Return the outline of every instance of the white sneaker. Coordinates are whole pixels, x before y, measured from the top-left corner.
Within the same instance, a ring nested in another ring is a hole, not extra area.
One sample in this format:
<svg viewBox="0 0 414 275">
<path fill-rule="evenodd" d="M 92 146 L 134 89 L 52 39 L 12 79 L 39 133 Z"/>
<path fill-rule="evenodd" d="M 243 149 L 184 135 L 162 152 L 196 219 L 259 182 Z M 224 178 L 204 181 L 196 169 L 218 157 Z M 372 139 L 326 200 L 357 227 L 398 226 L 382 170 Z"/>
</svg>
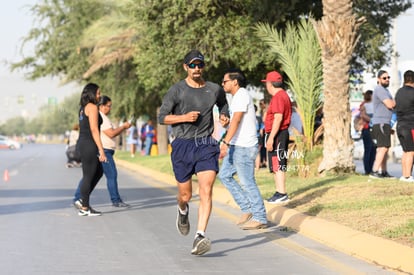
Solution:
<svg viewBox="0 0 414 275">
<path fill-rule="evenodd" d="M 405 182 L 414 182 L 414 178 L 411 176 L 407 178 L 402 176 L 401 176 L 399 180 Z"/>
</svg>

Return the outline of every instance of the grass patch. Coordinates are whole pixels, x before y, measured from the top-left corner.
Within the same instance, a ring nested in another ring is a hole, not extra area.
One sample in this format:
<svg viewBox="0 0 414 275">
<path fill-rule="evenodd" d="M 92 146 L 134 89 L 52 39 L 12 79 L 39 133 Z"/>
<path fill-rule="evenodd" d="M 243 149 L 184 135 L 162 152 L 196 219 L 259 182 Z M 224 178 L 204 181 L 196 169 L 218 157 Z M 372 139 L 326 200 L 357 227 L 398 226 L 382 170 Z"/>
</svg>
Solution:
<svg viewBox="0 0 414 275">
<path fill-rule="evenodd" d="M 169 155 L 147 156 L 143 156 L 136 154 L 135 157 L 131 157 L 130 152 L 124 151 L 119 151 L 121 150 L 117 151 L 116 152 L 115 157 L 119 159 L 127 161 L 131 163 L 135 163 L 154 170 L 158 171 L 162 173 L 173 175 L 172 166 Z"/>
<path fill-rule="evenodd" d="M 287 190 L 291 199 L 286 206 L 306 214 L 322 218 L 374 235 L 386 238 L 413 247 L 414 243 L 414 184 L 401 183 L 397 179 L 389 180 L 375 180 L 365 176 L 353 174 L 338 176 L 331 176 L 319 177 L 315 175 L 310 175 L 306 178 L 300 177 L 293 171 L 289 171 L 287 178 Z M 116 151 L 116 158 L 141 165 L 159 172 L 173 175 L 170 157 L 169 155 L 155 156 L 138 156 L 131 158 L 129 152 L 123 151 Z M 256 174 L 256 180 L 264 200 L 272 196 L 275 190 L 273 175 L 266 169 L 260 169 Z M 312 157 L 316 160 L 321 157 L 315 152 Z M 222 184 L 217 178 L 216 184 Z"/>
<path fill-rule="evenodd" d="M 403 238 L 401 237 L 405 237 L 409 239 L 410 241 L 414 241 L 414 233 L 413 235 L 414 229 L 414 219 L 411 219 L 405 224 L 397 227 L 393 229 L 387 230 L 386 230 L 383 232 L 384 236 L 385 236 L 391 239 L 397 240 Z"/>
</svg>

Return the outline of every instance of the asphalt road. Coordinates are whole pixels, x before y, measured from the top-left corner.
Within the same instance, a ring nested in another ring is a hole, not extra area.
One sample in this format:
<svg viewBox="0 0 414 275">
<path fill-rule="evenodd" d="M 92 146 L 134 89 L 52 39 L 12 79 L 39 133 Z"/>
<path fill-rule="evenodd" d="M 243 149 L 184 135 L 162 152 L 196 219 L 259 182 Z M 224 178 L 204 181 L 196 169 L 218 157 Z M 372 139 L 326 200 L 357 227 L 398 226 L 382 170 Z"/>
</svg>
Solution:
<svg viewBox="0 0 414 275">
<path fill-rule="evenodd" d="M 0 150 L 0 170 L 3 176 L 0 182 L 0 274 L 7 274 L 166 274 L 392 274 L 378 267 L 338 252 L 284 228 L 271 224 L 268 229 L 256 231 L 244 231 L 237 228 L 234 222 L 239 212 L 227 205 L 215 203 L 207 233 L 212 242 L 212 250 L 203 256 L 194 256 L 190 254 L 195 229 L 198 201 L 196 195 L 190 205 L 190 221 L 193 226 L 189 235 L 185 237 L 179 235 L 175 227 L 176 210 L 175 187 L 124 169 L 119 169 L 120 195 L 132 206 L 127 209 L 118 209 L 111 206 L 104 177 L 91 196 L 92 207 L 105 213 L 99 217 L 80 217 L 71 204 L 72 195 L 81 176 L 81 168 L 65 168 L 64 145 L 25 144 L 23 149 L 14 151 Z M 4 176 L 8 171 L 8 181 Z"/>
</svg>

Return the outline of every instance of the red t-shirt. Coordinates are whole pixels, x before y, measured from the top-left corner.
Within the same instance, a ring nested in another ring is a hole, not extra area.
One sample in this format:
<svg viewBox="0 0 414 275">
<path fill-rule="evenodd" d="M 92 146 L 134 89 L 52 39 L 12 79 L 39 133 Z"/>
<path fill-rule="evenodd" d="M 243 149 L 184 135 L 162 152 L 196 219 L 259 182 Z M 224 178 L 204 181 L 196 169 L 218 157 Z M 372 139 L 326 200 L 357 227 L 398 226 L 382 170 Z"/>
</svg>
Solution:
<svg viewBox="0 0 414 275">
<path fill-rule="evenodd" d="M 291 115 L 292 111 L 290 99 L 288 95 L 285 90 L 281 90 L 275 94 L 270 101 L 266 115 L 265 124 L 265 132 L 270 134 L 272 126 L 274 119 L 274 114 L 278 113 L 283 115 L 281 125 L 279 130 L 283 130 L 288 129 L 291 119 Z"/>
</svg>

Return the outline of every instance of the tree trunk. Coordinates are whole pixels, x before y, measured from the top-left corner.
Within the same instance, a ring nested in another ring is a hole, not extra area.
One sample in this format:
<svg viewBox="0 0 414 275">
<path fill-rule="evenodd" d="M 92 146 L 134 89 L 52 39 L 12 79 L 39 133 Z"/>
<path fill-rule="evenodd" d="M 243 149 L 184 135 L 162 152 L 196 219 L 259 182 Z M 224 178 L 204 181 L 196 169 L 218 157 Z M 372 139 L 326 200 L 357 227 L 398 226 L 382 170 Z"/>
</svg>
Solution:
<svg viewBox="0 0 414 275">
<path fill-rule="evenodd" d="M 351 113 L 349 101 L 349 73 L 351 57 L 357 41 L 357 30 L 364 21 L 364 18 L 357 20 L 352 13 L 352 1 L 348 0 L 322 0 L 323 4 L 324 14 L 321 21 L 314 22 L 322 52 L 324 94 L 323 119 L 324 130 L 323 143 L 323 159 L 319 166 L 319 172 L 323 172 L 346 173 L 355 171 L 355 165 L 353 161 L 353 142 L 351 136 Z"/>
<path fill-rule="evenodd" d="M 168 140 L 167 125 L 162 125 L 157 123 L 157 141 L 158 153 L 159 155 L 163 155 L 168 154 Z M 159 113 L 159 108 L 157 108 L 157 118 Z"/>
</svg>

